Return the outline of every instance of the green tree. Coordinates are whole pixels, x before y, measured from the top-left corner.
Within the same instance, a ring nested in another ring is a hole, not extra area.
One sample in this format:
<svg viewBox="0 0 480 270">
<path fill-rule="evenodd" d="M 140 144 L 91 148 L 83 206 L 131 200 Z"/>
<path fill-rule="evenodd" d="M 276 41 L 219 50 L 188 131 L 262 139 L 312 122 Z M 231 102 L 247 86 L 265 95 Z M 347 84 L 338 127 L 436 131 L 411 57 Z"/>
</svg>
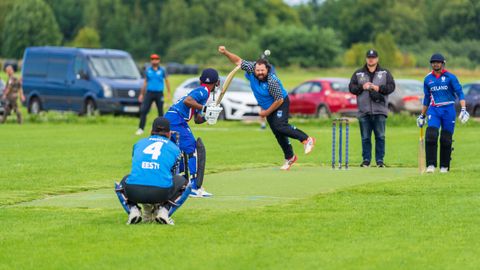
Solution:
<svg viewBox="0 0 480 270">
<path fill-rule="evenodd" d="M 99 48 L 101 47 L 100 38 L 96 30 L 92 28 L 88 27 L 84 27 L 78 31 L 78 33 L 74 40 L 70 43 L 70 45 L 75 47 L 90 48 Z"/>
<path fill-rule="evenodd" d="M 77 32 L 82 26 L 82 21 L 85 3 L 85 1 L 71 0 L 44 0 L 52 9 L 59 26 L 62 33 L 64 42 L 72 40 L 76 36 Z"/>
<path fill-rule="evenodd" d="M 323 29 L 314 28 L 310 30 L 303 27 L 292 26 L 278 26 L 274 28 L 264 29 L 259 36 L 259 43 L 261 48 L 270 49 L 272 53 L 270 57 L 272 63 L 282 66 L 295 65 L 299 65 L 303 67 L 329 67 L 334 65 L 336 57 L 340 52 L 340 41 L 333 30 L 329 28 Z"/>
<path fill-rule="evenodd" d="M 375 38 L 374 45 L 379 54 L 380 63 L 384 66 L 389 68 L 400 67 L 403 63 L 403 56 L 396 44 L 393 35 L 390 33 L 379 33 Z"/>
<path fill-rule="evenodd" d="M 11 9 L 12 5 L 13 7 L 14 0 L 3 0 L 1 1 L 0 2 L 0 35 L 3 31 L 3 29 L 4 19 L 8 13 Z"/>
<path fill-rule="evenodd" d="M 29 46 L 56 45 L 60 44 L 62 37 L 57 23 L 50 7 L 42 0 L 25 0 L 15 2 L 11 10 L 5 18 L 4 28 L 2 34 L 2 51 L 5 56 L 19 58 L 21 57 L 25 48 Z"/>
</svg>

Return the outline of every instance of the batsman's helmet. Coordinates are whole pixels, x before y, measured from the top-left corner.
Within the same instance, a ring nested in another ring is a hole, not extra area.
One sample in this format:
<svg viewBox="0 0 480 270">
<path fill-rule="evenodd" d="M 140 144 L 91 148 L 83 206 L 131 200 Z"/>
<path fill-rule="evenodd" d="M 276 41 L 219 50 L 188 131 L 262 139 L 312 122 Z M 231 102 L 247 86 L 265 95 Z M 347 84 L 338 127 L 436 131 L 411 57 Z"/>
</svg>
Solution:
<svg viewBox="0 0 480 270">
<path fill-rule="evenodd" d="M 430 59 L 430 63 L 436 62 L 440 62 L 445 63 L 445 59 L 443 55 L 439 53 L 436 53 L 432 55 Z"/>
<path fill-rule="evenodd" d="M 219 79 L 219 77 L 218 73 L 215 69 L 209 68 L 203 70 L 201 76 L 200 75 L 200 80 L 202 83 L 213 84 L 217 83 Z"/>
</svg>

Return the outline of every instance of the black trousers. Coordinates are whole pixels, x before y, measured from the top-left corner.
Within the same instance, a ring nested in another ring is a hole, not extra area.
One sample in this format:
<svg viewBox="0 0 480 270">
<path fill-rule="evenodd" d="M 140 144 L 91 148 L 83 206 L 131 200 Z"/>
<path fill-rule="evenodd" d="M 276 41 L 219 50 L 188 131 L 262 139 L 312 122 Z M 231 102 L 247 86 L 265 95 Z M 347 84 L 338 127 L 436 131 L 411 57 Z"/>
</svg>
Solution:
<svg viewBox="0 0 480 270">
<path fill-rule="evenodd" d="M 268 116 L 267 115 L 267 120 L 272 131 L 276 138 L 278 143 L 281 147 L 284 154 L 285 159 L 291 159 L 294 155 L 293 149 L 290 143 L 289 138 L 295 139 L 302 142 L 308 138 L 307 134 L 293 126 L 288 123 L 289 113 L 289 106 L 290 102 L 288 96 L 284 100 L 283 104 Z"/>
<path fill-rule="evenodd" d="M 188 180 L 182 176 L 176 174 L 173 178 L 173 183 L 172 187 L 168 188 L 163 188 L 151 186 L 128 184 L 125 182 L 128 175 L 122 179 L 121 183 L 125 188 L 125 194 L 127 198 L 129 205 L 135 205 L 139 203 L 152 204 L 163 204 L 169 201 L 173 201 L 183 193 L 184 187 L 188 184 Z"/>
<path fill-rule="evenodd" d="M 152 103 L 155 102 L 158 112 L 158 116 L 163 116 L 163 111 L 164 97 L 163 92 L 151 91 L 146 91 L 143 102 L 142 102 L 140 110 L 140 119 L 139 128 L 144 129 L 145 127 L 146 122 L 146 118 L 150 110 Z"/>
</svg>

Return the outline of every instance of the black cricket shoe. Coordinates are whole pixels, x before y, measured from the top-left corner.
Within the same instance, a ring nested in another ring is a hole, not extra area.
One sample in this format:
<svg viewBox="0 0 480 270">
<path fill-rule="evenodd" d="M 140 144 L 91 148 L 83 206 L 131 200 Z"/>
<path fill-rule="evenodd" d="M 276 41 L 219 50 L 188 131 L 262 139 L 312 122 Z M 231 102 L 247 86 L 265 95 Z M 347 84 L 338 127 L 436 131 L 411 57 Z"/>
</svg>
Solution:
<svg viewBox="0 0 480 270">
<path fill-rule="evenodd" d="M 386 167 L 383 161 L 377 161 L 377 166 L 378 168 L 382 168 Z"/>
<path fill-rule="evenodd" d="M 368 160 L 364 160 L 360 166 L 361 167 L 370 167 L 370 161 Z"/>
</svg>

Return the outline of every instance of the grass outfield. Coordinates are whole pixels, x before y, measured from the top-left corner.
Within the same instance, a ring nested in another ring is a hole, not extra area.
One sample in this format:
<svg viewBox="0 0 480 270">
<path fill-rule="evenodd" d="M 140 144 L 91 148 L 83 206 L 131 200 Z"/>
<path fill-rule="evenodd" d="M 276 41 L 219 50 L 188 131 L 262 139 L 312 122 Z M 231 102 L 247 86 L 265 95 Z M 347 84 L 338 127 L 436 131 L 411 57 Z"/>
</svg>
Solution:
<svg viewBox="0 0 480 270">
<path fill-rule="evenodd" d="M 46 122 L 29 120 L 23 127 L 12 123 L 0 127 L 0 269 L 108 269 L 112 268 L 221 269 L 359 269 L 476 269 L 480 263 L 480 215 L 480 192 L 478 156 L 478 123 L 472 122 L 456 128 L 452 170 L 448 175 L 418 175 L 415 170 L 418 133 L 413 119 L 404 116 L 389 118 L 387 124 L 387 169 L 360 169 L 360 142 L 357 123 L 351 126 L 351 171 L 332 171 L 329 167 L 331 152 L 331 130 L 328 121 L 291 120 L 300 128 L 317 137 L 318 145 L 310 156 L 300 155 L 299 161 L 290 172 L 278 171 L 283 156 L 270 131 L 261 131 L 258 125 L 224 121 L 214 126 L 194 126 L 193 132 L 204 139 L 208 153 L 206 187 L 216 195 L 210 199 L 190 199 L 174 216 L 176 223 L 174 227 L 151 224 L 125 226 L 126 216 L 114 196 L 111 184 L 129 171 L 131 145 L 139 138 L 133 135 L 138 119 L 104 116 L 91 119 L 67 115 L 46 114 Z M 296 152 L 301 153 L 301 143 L 293 142 Z"/>
</svg>

